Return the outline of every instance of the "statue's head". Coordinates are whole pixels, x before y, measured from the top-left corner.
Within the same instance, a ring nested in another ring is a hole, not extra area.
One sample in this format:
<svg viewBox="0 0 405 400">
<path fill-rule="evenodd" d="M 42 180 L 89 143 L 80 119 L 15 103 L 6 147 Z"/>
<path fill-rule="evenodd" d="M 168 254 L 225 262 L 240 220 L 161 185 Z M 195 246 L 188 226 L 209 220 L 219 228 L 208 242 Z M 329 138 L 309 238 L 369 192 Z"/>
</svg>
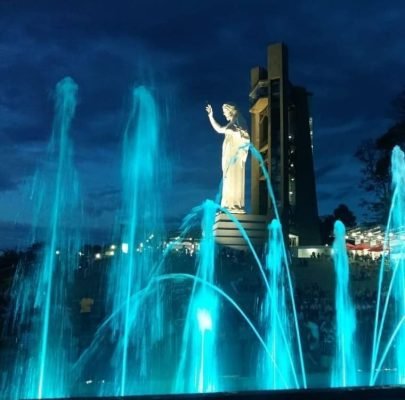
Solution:
<svg viewBox="0 0 405 400">
<path fill-rule="evenodd" d="M 238 113 L 237 109 L 235 105 L 229 103 L 225 103 L 222 107 L 224 116 L 228 121 L 232 121 L 237 114 Z"/>
</svg>

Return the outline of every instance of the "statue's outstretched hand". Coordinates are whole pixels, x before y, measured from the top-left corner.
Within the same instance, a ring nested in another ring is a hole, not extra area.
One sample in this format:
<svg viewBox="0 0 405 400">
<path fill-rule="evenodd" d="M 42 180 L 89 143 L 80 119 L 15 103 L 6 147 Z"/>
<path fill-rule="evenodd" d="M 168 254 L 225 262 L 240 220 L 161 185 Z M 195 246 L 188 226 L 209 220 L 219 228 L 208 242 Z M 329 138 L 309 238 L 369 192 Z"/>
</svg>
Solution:
<svg viewBox="0 0 405 400">
<path fill-rule="evenodd" d="M 211 106 L 212 105 L 208 104 L 207 103 L 206 110 L 208 114 L 208 116 L 212 116 L 213 115 L 213 111 Z"/>
</svg>

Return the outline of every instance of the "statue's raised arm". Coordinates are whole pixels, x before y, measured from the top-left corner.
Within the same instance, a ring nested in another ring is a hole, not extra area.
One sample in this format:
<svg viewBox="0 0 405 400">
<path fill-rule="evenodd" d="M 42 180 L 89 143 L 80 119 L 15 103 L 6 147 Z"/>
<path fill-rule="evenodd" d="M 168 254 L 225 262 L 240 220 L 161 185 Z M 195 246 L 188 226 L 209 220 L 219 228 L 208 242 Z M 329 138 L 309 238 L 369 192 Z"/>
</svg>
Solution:
<svg viewBox="0 0 405 400">
<path fill-rule="evenodd" d="M 223 113 L 227 121 L 226 125 L 222 126 L 214 119 L 212 107 L 209 103 L 206 107 L 209 120 L 214 130 L 225 135 L 222 150 L 222 167 L 223 177 L 221 206 L 228 209 L 231 213 L 244 213 L 245 199 L 245 164 L 247 157 L 248 150 L 249 136 L 245 123 L 236 106 L 227 103 L 222 106 Z"/>
<path fill-rule="evenodd" d="M 206 109 L 208 116 L 210 122 L 214 130 L 219 133 L 224 134 L 226 129 L 226 126 L 222 126 L 217 122 L 213 116 L 213 112 L 212 108 L 210 104 L 209 103 L 206 107 Z"/>
</svg>

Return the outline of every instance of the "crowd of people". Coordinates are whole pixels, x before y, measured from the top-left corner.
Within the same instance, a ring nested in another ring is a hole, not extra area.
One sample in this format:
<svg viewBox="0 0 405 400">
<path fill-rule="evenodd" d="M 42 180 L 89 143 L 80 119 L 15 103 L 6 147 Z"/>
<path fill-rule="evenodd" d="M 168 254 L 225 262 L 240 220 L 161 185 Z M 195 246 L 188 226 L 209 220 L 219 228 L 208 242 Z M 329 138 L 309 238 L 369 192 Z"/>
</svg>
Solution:
<svg viewBox="0 0 405 400">
<path fill-rule="evenodd" d="M 305 259 L 305 264 L 302 263 L 302 259 L 293 259 L 290 268 L 294 290 L 294 298 L 306 362 L 309 371 L 325 371 L 330 369 L 336 350 L 336 314 L 333 259 L 329 257 L 316 257 Z M 372 345 L 376 306 L 378 295 L 378 277 L 382 259 L 365 256 L 349 257 L 349 269 L 350 277 L 349 294 L 356 314 L 356 329 L 355 338 L 357 346 L 359 362 L 366 370 L 369 365 Z M 221 259 L 229 264 L 229 269 L 244 267 L 245 271 L 249 271 L 250 278 L 243 274 L 238 274 L 235 282 L 239 292 L 256 293 L 263 289 L 260 276 L 252 272 L 257 269 L 256 261 L 240 252 L 228 249 L 223 251 Z M 384 269 L 384 283 L 382 287 L 380 300 L 383 308 L 387 294 L 387 287 L 390 277 L 389 260 L 385 260 Z M 393 314 L 394 309 L 391 301 L 386 318 L 387 326 L 392 326 Z M 305 279 L 301 279 L 304 265 Z M 290 318 L 292 321 L 293 315 L 290 307 Z M 329 270 L 329 274 L 325 273 L 325 269 Z M 322 275 L 318 272 L 322 271 Z"/>
<path fill-rule="evenodd" d="M 309 371 L 321 371 L 330 369 L 335 350 L 336 335 L 333 264 L 332 258 L 322 257 L 315 257 L 315 259 L 306 259 L 305 269 L 299 260 L 291 260 L 290 269 L 294 290 L 294 297 L 306 363 Z M 216 255 L 216 283 L 239 304 L 253 321 L 257 322 L 258 309 L 265 292 L 262 275 L 257 265 L 260 261 L 265 273 L 268 277 L 270 273 L 266 268 L 266 254 L 259 254 L 259 261 L 250 252 L 238 251 L 223 247 Z M 364 365 L 367 365 L 371 347 L 377 297 L 377 287 L 378 275 L 381 259 L 374 259 L 370 257 L 350 256 L 351 290 L 350 294 L 356 311 L 358 346 Z M 195 273 L 198 260 L 198 253 L 185 248 L 172 249 L 167 258 L 165 273 Z M 92 312 L 99 309 L 96 323 L 102 321 L 103 312 L 100 307 L 100 294 L 96 297 L 88 292 L 88 283 L 80 286 L 79 282 L 72 308 L 76 307 L 81 320 L 87 321 Z M 98 260 L 79 267 L 76 279 L 97 282 L 95 275 L 103 263 L 108 269 L 107 260 Z M 0 310 L 3 320 L 9 313 L 10 287 L 3 286 L 0 295 Z M 190 296 L 190 291 L 179 292 L 185 310 L 187 302 L 185 297 Z M 317 272 L 322 269 L 330 271 L 326 282 Z M 302 279 L 301 270 L 308 271 L 308 268 L 314 268 L 313 273 L 306 273 L 306 279 Z M 382 289 L 382 301 L 384 302 L 388 289 L 385 284 Z M 392 316 L 392 307 L 388 307 L 388 322 Z M 86 292 L 80 293 L 80 287 L 87 287 Z M 241 337 L 246 333 L 241 328 Z M 389 272 L 388 263 L 385 272 Z"/>
<path fill-rule="evenodd" d="M 389 258 L 383 258 L 381 254 L 378 257 L 372 258 L 369 254 L 365 255 L 361 255 L 353 254 L 349 253 L 349 257 L 351 269 L 351 278 L 354 280 L 361 280 L 359 281 L 369 280 L 376 276 L 380 268 L 382 260 L 384 263 L 384 269 L 387 270 L 389 269 Z"/>
</svg>

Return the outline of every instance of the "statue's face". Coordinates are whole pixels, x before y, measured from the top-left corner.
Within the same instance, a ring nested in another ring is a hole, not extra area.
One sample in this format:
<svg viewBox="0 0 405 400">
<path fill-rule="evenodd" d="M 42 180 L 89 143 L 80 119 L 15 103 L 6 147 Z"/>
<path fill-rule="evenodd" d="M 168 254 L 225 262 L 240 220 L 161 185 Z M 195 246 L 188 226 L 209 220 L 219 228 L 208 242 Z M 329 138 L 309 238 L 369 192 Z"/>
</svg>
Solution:
<svg viewBox="0 0 405 400">
<path fill-rule="evenodd" d="M 233 116 L 233 113 L 229 107 L 226 107 L 226 105 L 223 105 L 222 110 L 223 108 L 223 113 L 227 121 L 231 121 Z"/>
</svg>

